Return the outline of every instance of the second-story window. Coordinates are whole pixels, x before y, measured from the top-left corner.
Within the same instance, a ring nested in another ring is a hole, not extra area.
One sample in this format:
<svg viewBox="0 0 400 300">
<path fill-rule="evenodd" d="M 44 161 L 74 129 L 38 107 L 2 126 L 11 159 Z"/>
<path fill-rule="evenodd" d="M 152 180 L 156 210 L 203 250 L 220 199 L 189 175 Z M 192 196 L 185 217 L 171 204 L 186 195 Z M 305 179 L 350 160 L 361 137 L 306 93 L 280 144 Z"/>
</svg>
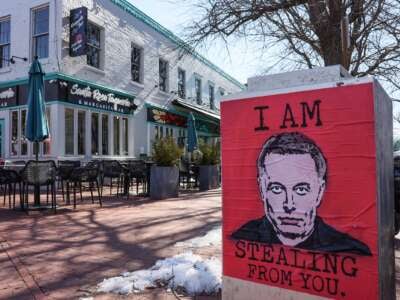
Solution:
<svg viewBox="0 0 400 300">
<path fill-rule="evenodd" d="M 49 54 L 49 6 L 37 8 L 32 11 L 32 27 L 33 25 L 32 32 L 32 51 L 33 57 L 37 56 L 40 58 L 47 58 Z"/>
<path fill-rule="evenodd" d="M 131 71 L 132 81 L 134 81 L 140 83 L 141 81 L 141 63 L 142 49 L 133 44 L 132 43 L 131 56 Z"/>
<path fill-rule="evenodd" d="M 162 91 L 166 92 L 167 90 L 168 71 L 168 62 L 164 60 L 160 59 L 159 60 L 159 89 Z"/>
<path fill-rule="evenodd" d="M 214 110 L 215 108 L 215 99 L 214 86 L 211 84 L 209 84 L 209 99 L 210 109 Z"/>
<path fill-rule="evenodd" d="M 96 68 L 100 68 L 101 64 L 100 65 L 101 53 L 101 28 L 92 23 L 88 23 L 87 47 L 87 48 L 87 64 Z"/>
<path fill-rule="evenodd" d="M 201 88 L 202 84 L 201 83 L 201 79 L 199 78 L 195 78 L 195 95 L 196 103 L 200 105 L 202 104 L 202 97 Z"/>
<path fill-rule="evenodd" d="M 178 69 L 178 96 L 183 99 L 187 98 L 186 97 L 186 75 L 184 70 L 180 69 Z"/>
<path fill-rule="evenodd" d="M 10 20 L 11 19 L 8 18 L 0 20 L 0 68 L 4 67 L 9 66 L 10 54 Z"/>
</svg>

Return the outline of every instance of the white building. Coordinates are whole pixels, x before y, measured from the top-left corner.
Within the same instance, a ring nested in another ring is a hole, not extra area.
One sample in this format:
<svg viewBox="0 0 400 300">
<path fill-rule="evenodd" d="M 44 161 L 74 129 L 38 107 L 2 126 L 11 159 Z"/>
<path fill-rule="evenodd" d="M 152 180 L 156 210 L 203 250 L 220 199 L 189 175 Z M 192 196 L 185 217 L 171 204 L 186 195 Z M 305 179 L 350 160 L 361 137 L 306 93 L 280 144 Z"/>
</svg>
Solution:
<svg viewBox="0 0 400 300">
<path fill-rule="evenodd" d="M 244 86 L 188 47 L 180 39 L 125 0 L 14 0 L 2 2 L 0 8 L 0 158 L 20 160 L 33 157 L 33 146 L 24 139 L 28 76 L 29 67 L 34 57 L 38 56 L 46 73 L 45 94 L 51 134 L 51 138 L 41 146 L 40 155 L 44 158 L 54 159 L 77 158 L 84 160 L 95 158 L 128 158 L 151 153 L 151 143 L 155 136 L 174 135 L 181 143 L 186 133 L 186 122 L 188 113 L 193 112 L 197 121 L 198 134 L 205 138 L 219 136 L 219 97 L 227 93 L 240 91 Z"/>
</svg>

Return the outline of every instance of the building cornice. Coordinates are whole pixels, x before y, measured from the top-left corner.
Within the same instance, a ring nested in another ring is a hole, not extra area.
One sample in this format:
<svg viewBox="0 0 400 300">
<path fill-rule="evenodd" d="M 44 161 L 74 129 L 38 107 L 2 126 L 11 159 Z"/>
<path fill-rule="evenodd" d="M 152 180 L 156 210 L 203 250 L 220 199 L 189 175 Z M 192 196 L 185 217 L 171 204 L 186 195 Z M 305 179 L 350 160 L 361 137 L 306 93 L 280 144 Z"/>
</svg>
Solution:
<svg viewBox="0 0 400 300">
<path fill-rule="evenodd" d="M 50 72 L 52 73 L 47 73 L 44 77 L 45 80 L 63 80 L 83 85 L 87 85 L 93 88 L 99 89 L 125 97 L 133 98 L 136 96 L 131 94 L 124 91 L 118 89 L 112 88 L 96 83 L 86 80 L 82 79 L 62 73 L 58 72 Z M 17 85 L 24 84 L 28 84 L 28 77 L 24 77 L 9 81 L 0 81 L 0 88 L 4 88 L 11 87 Z"/>
<path fill-rule="evenodd" d="M 150 17 L 130 3 L 126 0 L 109 0 L 113 3 L 118 6 L 125 11 L 146 24 L 156 31 L 164 36 L 175 44 L 182 49 L 215 71 L 229 81 L 235 85 L 243 90 L 246 87 L 230 75 L 201 55 L 194 49 L 180 38 L 175 35 L 174 33 L 167 29 Z"/>
</svg>

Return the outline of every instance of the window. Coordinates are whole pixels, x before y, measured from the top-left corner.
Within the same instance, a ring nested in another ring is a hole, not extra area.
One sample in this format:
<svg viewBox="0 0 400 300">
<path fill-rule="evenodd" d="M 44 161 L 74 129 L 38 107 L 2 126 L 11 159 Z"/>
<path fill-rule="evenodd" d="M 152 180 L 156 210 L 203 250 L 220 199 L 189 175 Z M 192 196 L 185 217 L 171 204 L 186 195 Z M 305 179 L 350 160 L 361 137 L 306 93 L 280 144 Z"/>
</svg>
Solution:
<svg viewBox="0 0 400 300">
<path fill-rule="evenodd" d="M 186 75 L 184 70 L 180 69 L 178 69 L 178 96 L 183 99 L 187 98 L 186 97 Z"/>
<path fill-rule="evenodd" d="M 123 145 L 123 155 L 128 155 L 129 153 L 129 145 L 128 141 L 129 135 L 128 120 L 127 118 L 123 118 L 122 121 L 122 127 Z"/>
<path fill-rule="evenodd" d="M 10 62 L 10 20 L 9 18 L 7 19 L 0 20 L 0 68 L 4 67 L 9 66 Z"/>
<path fill-rule="evenodd" d="M 96 68 L 100 68 L 101 46 L 101 31 L 100 27 L 97 26 L 92 23 L 88 23 L 87 47 L 87 64 Z"/>
<path fill-rule="evenodd" d="M 18 122 L 18 111 L 12 111 L 11 114 L 11 155 L 13 156 L 17 156 L 18 154 Z"/>
<path fill-rule="evenodd" d="M 72 109 L 66 108 L 65 111 L 65 154 L 68 155 L 73 155 L 74 153 L 74 110 Z"/>
<path fill-rule="evenodd" d="M 20 126 L 21 130 L 21 155 L 25 156 L 28 155 L 28 144 L 27 140 L 25 136 L 26 132 L 25 133 L 26 129 L 27 111 L 25 110 L 21 110 L 21 122 Z"/>
<path fill-rule="evenodd" d="M 202 85 L 201 83 L 201 79 L 199 78 L 195 78 L 195 95 L 196 103 L 200 105 L 202 104 L 201 85 Z"/>
<path fill-rule="evenodd" d="M 211 83 L 209 86 L 209 99 L 210 109 L 214 110 L 215 108 L 215 98 L 214 87 Z"/>
<path fill-rule="evenodd" d="M 28 143 L 25 137 L 25 130 L 27 115 L 27 110 L 22 110 L 18 111 L 11 111 L 11 147 L 10 152 L 11 156 L 18 156 L 16 155 L 27 156 L 28 154 Z"/>
<path fill-rule="evenodd" d="M 131 55 L 131 71 L 132 81 L 134 81 L 140 83 L 141 81 L 141 63 L 142 49 L 132 44 Z"/>
<path fill-rule="evenodd" d="M 49 6 L 37 8 L 32 11 L 32 47 L 33 57 L 37 56 L 40 58 L 47 58 L 49 53 Z"/>
<path fill-rule="evenodd" d="M 85 136 L 86 128 L 85 124 L 86 120 L 86 112 L 84 111 L 78 111 L 78 128 L 77 132 L 78 136 L 78 155 L 85 155 Z"/>
<path fill-rule="evenodd" d="M 164 130 L 163 126 L 160 126 L 159 137 L 159 138 L 163 138 L 164 137 L 164 133 L 163 128 Z"/>
<path fill-rule="evenodd" d="M 109 126 L 108 124 L 109 120 L 108 115 L 102 115 L 102 155 L 109 155 L 108 145 L 109 145 L 108 139 L 109 133 Z"/>
<path fill-rule="evenodd" d="M 159 61 L 159 89 L 162 91 L 166 92 L 167 90 L 168 71 L 168 62 L 161 59 Z"/>
<path fill-rule="evenodd" d="M 114 155 L 120 155 L 120 132 L 119 117 L 114 117 L 113 120 L 113 125 L 114 147 Z"/>
<path fill-rule="evenodd" d="M 92 113 L 91 118 L 91 151 L 92 155 L 99 155 L 99 114 L 97 113 Z"/>
<path fill-rule="evenodd" d="M 50 137 L 44 141 L 43 144 L 43 154 L 46 155 L 50 155 L 51 151 L 51 137 Z M 49 131 L 50 133 L 51 123 L 51 112 L 49 107 L 47 107 L 46 110 L 46 114 L 48 123 Z"/>
<path fill-rule="evenodd" d="M 154 133 L 155 139 L 159 139 L 159 126 L 156 125 L 154 128 L 155 129 Z"/>
<path fill-rule="evenodd" d="M 185 144 L 185 129 L 179 129 L 178 133 L 178 137 L 177 142 L 180 147 L 183 148 Z"/>
</svg>

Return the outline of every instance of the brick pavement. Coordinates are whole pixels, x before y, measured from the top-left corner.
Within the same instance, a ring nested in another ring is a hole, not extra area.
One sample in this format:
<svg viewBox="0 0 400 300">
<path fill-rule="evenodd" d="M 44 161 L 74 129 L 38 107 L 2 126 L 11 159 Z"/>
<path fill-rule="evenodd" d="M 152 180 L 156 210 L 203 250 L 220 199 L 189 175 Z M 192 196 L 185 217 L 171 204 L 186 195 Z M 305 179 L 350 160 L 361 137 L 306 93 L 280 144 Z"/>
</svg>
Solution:
<svg viewBox="0 0 400 300">
<path fill-rule="evenodd" d="M 28 216 L 21 212 L 14 212 L 0 205 L 0 239 L 2 247 L 0 253 L 0 299 L 77 299 L 88 294 L 103 278 L 119 275 L 123 271 L 147 268 L 153 265 L 157 260 L 176 254 L 183 250 L 173 246 L 176 242 L 183 241 L 204 234 L 216 225 L 220 224 L 221 216 L 220 190 L 203 193 L 184 193 L 178 198 L 159 201 L 152 201 L 148 199 L 131 197 L 129 201 L 124 198 L 104 197 L 103 208 L 91 203 L 89 195 L 84 195 L 85 201 L 78 204 L 76 211 L 69 207 L 62 206 L 56 215 L 48 213 L 32 213 Z M 144 294 L 129 297 L 110 297 L 113 299 L 176 299 L 173 295 L 155 289 Z M 206 256 L 220 255 L 221 249 L 202 249 L 199 254 Z M 95 299 L 110 299 L 109 295 L 100 295 Z M 61 195 L 57 200 L 61 202 Z"/>
<path fill-rule="evenodd" d="M 178 198 L 159 201 L 152 201 L 148 199 L 133 197 L 128 201 L 124 198 L 105 197 L 103 208 L 91 203 L 87 194 L 83 203 L 79 203 L 76 212 L 70 207 L 62 206 L 57 215 L 45 213 L 32 213 L 28 216 L 23 213 L 11 211 L 7 208 L 0 207 L 0 299 L 20 300 L 31 299 L 78 299 L 82 297 L 92 297 L 97 300 L 120 299 L 159 299 L 164 300 L 177 299 L 174 295 L 161 289 L 150 290 L 143 293 L 126 296 L 103 294 L 93 294 L 96 284 L 106 277 L 116 276 L 125 271 L 131 271 L 150 267 L 158 260 L 178 253 L 184 250 L 173 245 L 178 242 L 202 235 L 221 222 L 221 204 L 220 189 L 203 193 L 184 193 Z M 194 252 L 203 256 L 221 255 L 221 249 L 216 247 L 208 247 Z M 397 288 L 400 292 L 400 251 L 396 251 Z M 214 297 L 198 297 L 195 299 L 219 299 L 219 295 Z M 400 238 L 395 244 L 400 247 Z M 190 297 L 179 297 L 184 300 Z"/>
</svg>

